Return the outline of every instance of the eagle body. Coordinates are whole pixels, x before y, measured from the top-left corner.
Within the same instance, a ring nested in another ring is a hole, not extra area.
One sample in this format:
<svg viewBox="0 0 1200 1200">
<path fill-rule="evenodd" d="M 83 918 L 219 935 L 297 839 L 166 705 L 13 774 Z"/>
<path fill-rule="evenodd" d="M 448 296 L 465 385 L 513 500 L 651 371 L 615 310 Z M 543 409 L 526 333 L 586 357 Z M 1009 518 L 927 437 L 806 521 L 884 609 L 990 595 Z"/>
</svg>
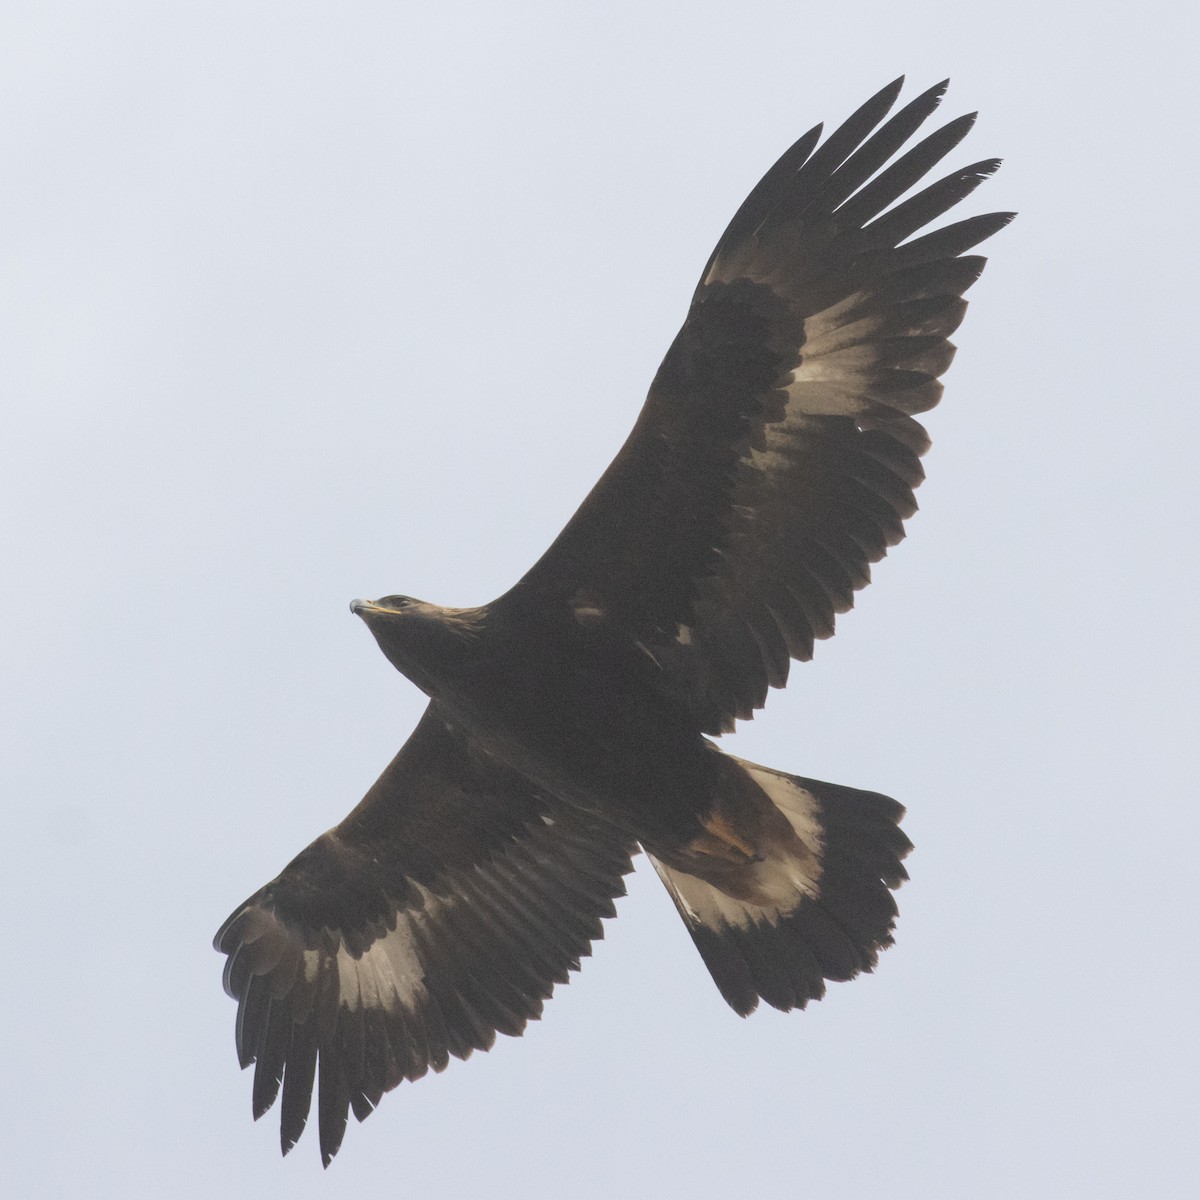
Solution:
<svg viewBox="0 0 1200 1200">
<path fill-rule="evenodd" d="M 967 252 L 1012 219 L 997 212 L 927 228 L 995 171 L 998 160 L 981 160 L 928 184 L 925 175 L 965 137 L 974 118 L 957 118 L 902 150 L 945 93 L 941 83 L 891 114 L 902 80 L 875 95 L 824 141 L 817 127 L 790 147 L 748 196 L 715 247 L 627 442 L 548 550 L 507 593 L 480 607 L 454 610 L 399 595 L 351 604 L 392 664 L 430 697 L 418 727 L 358 806 L 233 912 L 214 940 L 226 957 L 225 988 L 238 1002 L 236 1045 L 241 1066 L 255 1065 L 251 1102 L 256 1119 L 279 1099 L 284 1153 L 299 1139 L 315 1096 L 323 1163 L 338 1151 L 351 1111 L 361 1121 L 394 1086 L 491 1046 L 498 1032 L 517 1036 L 591 948 L 639 849 L 648 854 L 725 1001 L 744 1016 L 763 1000 L 786 1011 L 823 996 L 827 983 L 871 970 L 891 938 L 909 841 L 898 825 L 904 809 L 889 797 L 748 762 L 722 751 L 712 739 L 752 716 L 833 628 L 913 513 L 928 437 L 916 417 L 936 405 L 969 288 L 985 261 Z"/>
<path fill-rule="evenodd" d="M 621 637 L 593 612 L 581 624 L 568 606 L 513 616 L 485 608 L 473 610 L 467 626 L 455 611 L 410 601 L 397 610 L 356 600 L 355 606 L 393 665 L 410 677 L 480 748 L 567 805 L 606 820 L 640 842 L 663 843 L 700 832 L 699 820 L 707 811 L 702 799 L 713 786 L 713 756 L 719 753 L 700 734 L 680 698 L 661 686 L 661 669 L 644 649 Z M 430 637 L 430 623 L 444 621 L 442 637 Z"/>
</svg>

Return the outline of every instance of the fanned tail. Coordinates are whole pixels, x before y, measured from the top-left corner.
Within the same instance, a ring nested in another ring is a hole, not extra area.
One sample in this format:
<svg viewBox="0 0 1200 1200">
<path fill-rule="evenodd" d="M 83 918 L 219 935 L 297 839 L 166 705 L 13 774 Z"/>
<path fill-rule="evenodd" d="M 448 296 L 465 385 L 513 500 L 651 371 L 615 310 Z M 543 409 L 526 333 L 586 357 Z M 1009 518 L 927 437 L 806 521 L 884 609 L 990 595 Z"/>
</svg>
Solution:
<svg viewBox="0 0 1200 1200">
<path fill-rule="evenodd" d="M 898 826 L 905 809 L 888 796 L 801 777 L 733 758 L 787 823 L 773 831 L 760 819 L 756 858 L 746 863 L 732 888 L 727 867 L 720 886 L 650 856 L 724 999 L 742 1016 L 753 1012 L 761 999 L 784 1012 L 824 996 L 826 980 L 843 981 L 874 968 L 880 951 L 890 945 L 897 910 L 892 891 L 908 877 L 902 863 L 912 844 Z"/>
</svg>

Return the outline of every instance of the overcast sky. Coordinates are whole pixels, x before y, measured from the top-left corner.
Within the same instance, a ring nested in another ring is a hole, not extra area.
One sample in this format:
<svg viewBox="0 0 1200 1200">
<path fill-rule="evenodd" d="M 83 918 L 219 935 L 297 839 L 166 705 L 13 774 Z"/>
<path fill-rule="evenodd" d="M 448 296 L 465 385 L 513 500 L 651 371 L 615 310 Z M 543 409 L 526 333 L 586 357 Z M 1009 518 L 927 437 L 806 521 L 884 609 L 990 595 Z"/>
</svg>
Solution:
<svg viewBox="0 0 1200 1200">
<path fill-rule="evenodd" d="M 1187 5 L 888 3 L 329 4 L 11 2 L 0 17 L 0 389 L 0 491 L 4 976 L 0 984 L 0 1172 L 10 1196 L 706 1197 L 1181 1197 L 1197 1195 L 1197 588 L 1196 19 Z M 838 986 L 808 1012 L 737 1019 L 721 1001 L 660 885 L 642 865 L 596 953 L 524 1037 L 388 1096 L 323 1175 L 313 1130 L 281 1161 L 275 1112 L 254 1127 L 211 936 L 228 912 L 355 803 L 416 722 L 424 700 L 384 659 L 346 602 L 399 590 L 449 604 L 481 603 L 505 589 L 547 545 L 626 435 L 713 243 L 744 194 L 786 145 L 821 118 L 834 123 L 901 71 L 915 92 L 950 74 L 945 113 L 983 112 L 952 166 L 998 153 L 1007 163 L 967 210 L 1021 209 L 1020 221 L 992 240 L 932 431 L 921 513 L 838 634 L 731 744 L 756 762 L 897 796 L 915 845 L 897 938 L 874 976 Z"/>
</svg>

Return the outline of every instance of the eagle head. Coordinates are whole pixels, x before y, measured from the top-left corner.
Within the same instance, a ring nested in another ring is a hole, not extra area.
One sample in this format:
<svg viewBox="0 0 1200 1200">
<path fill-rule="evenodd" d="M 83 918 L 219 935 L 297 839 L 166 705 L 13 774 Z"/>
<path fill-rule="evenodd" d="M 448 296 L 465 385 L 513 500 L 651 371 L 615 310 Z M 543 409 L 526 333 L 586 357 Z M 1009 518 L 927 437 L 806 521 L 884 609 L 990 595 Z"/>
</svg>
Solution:
<svg viewBox="0 0 1200 1200">
<path fill-rule="evenodd" d="M 453 679 L 455 666 L 463 649 L 477 638 L 482 625 L 482 609 L 448 608 L 403 595 L 390 595 L 375 601 L 356 599 L 349 604 L 351 612 L 363 619 L 391 664 L 431 697 L 440 693 L 440 686 Z"/>
</svg>

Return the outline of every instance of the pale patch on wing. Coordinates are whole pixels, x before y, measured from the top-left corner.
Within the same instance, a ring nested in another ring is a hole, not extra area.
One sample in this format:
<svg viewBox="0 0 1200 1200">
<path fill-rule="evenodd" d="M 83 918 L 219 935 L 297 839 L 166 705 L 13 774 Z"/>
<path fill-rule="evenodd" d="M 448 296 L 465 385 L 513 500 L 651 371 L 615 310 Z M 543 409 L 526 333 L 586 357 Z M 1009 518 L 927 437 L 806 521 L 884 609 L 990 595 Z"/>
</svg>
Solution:
<svg viewBox="0 0 1200 1200">
<path fill-rule="evenodd" d="M 857 416 L 867 407 L 873 382 L 877 379 L 880 360 L 879 336 L 884 325 L 884 316 L 878 312 L 858 316 L 858 310 L 870 300 L 866 293 L 859 292 L 806 319 L 800 360 L 783 385 L 788 395 L 788 417 L 807 416 Z"/>
<path fill-rule="evenodd" d="M 943 388 L 938 378 L 954 356 L 954 345 L 944 339 L 931 347 L 926 332 L 936 332 L 931 321 L 917 320 L 901 332 L 889 327 L 887 314 L 877 309 L 870 293 L 858 292 L 804 320 L 802 342 L 795 365 L 777 383 L 786 398 L 782 418 L 765 425 L 760 444 L 743 452 L 743 460 L 766 481 L 786 489 L 799 455 L 810 449 L 814 424 L 825 418 L 850 418 L 862 430 L 883 425 L 893 437 L 919 455 L 928 448 L 929 440 L 924 428 L 911 416 L 935 406 Z M 887 386 L 892 367 L 910 374 L 928 376 L 923 383 L 901 389 Z M 906 336 L 914 337 L 912 355 L 899 355 L 896 345 Z"/>
<path fill-rule="evenodd" d="M 738 242 L 735 246 L 719 249 L 710 268 L 702 282 L 705 286 L 717 283 L 728 283 L 739 278 L 748 278 L 758 283 L 768 282 L 773 273 L 767 263 L 767 256 L 763 248 L 754 238 Z"/>
<path fill-rule="evenodd" d="M 797 282 L 795 229 L 786 227 L 774 230 L 760 229 L 754 236 L 740 240 L 732 245 L 719 248 L 711 267 L 704 277 L 703 284 L 728 283 L 743 278 L 772 287 L 782 292 L 794 287 Z"/>
<path fill-rule="evenodd" d="M 584 589 L 579 589 L 567 600 L 577 624 L 584 626 L 596 625 L 605 619 L 606 611 L 601 601 L 594 595 Z"/>
<path fill-rule="evenodd" d="M 737 759 L 787 821 L 795 838 L 759 847 L 764 858 L 745 867 L 743 881 L 747 890 L 762 898 L 761 904 L 734 897 L 698 877 L 666 865 L 651 854 L 647 855 L 687 922 L 716 929 L 726 926 L 744 927 L 765 922 L 776 925 L 781 917 L 795 910 L 806 899 L 819 899 L 824 837 L 816 797 L 789 776 Z"/>
<path fill-rule="evenodd" d="M 352 1011 L 362 1008 L 382 1008 L 393 1014 L 401 1007 L 412 1013 L 428 1002 L 423 969 L 417 950 L 413 930 L 414 924 L 435 922 L 447 904 L 420 887 L 424 903 L 421 909 L 399 911 L 394 929 L 372 943 L 357 959 L 341 944 L 336 955 L 340 1003 Z"/>
</svg>

